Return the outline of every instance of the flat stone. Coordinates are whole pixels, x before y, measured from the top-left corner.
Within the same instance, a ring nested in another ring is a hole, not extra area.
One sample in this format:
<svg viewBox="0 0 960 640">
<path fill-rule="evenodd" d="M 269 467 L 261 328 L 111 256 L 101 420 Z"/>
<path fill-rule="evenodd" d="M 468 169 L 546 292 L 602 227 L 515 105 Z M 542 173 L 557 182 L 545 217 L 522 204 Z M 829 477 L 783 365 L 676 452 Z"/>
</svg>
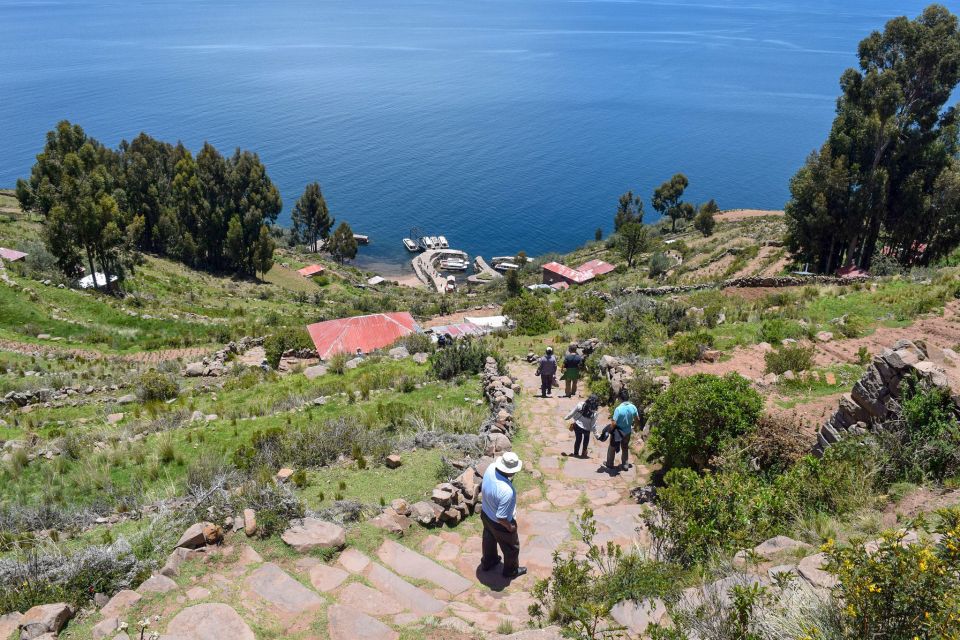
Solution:
<svg viewBox="0 0 960 640">
<path fill-rule="evenodd" d="M 629 600 L 618 603 L 611 609 L 610 614 L 615 621 L 626 628 L 631 635 L 639 636 L 645 633 L 649 626 L 660 622 L 667 613 L 664 602 L 659 599 L 648 600 L 639 603 Z"/>
<path fill-rule="evenodd" d="M 207 603 L 193 606 L 183 610 L 172 619 L 167 626 L 167 634 L 173 636 L 178 640 L 256 640 L 254 633 L 234 609 L 225 604 L 215 603 Z"/>
<path fill-rule="evenodd" d="M 757 545 L 753 550 L 758 555 L 768 558 L 777 554 L 792 551 L 799 549 L 810 549 L 812 545 L 784 536 L 776 536 L 765 541 Z"/>
<path fill-rule="evenodd" d="M 339 564 L 345 569 L 352 573 L 360 573 L 364 571 L 370 563 L 370 559 L 363 553 L 353 548 L 348 548 L 341 553 L 338 559 Z"/>
<path fill-rule="evenodd" d="M 178 547 L 171 553 L 166 562 L 159 572 L 160 574 L 171 578 L 179 575 L 179 568 L 194 552 L 186 548 Z"/>
<path fill-rule="evenodd" d="M 106 419 L 108 424 L 116 424 L 124 419 L 124 413 L 111 413 L 113 414 L 108 414 Z"/>
<path fill-rule="evenodd" d="M 317 549 L 339 549 L 345 547 L 345 529 L 335 524 L 314 518 L 303 518 L 302 520 L 291 522 L 292 526 L 281 535 L 282 540 L 299 552 L 304 553 Z"/>
<path fill-rule="evenodd" d="M 505 636 L 500 636 L 500 640 L 560 640 L 563 638 L 560 627 L 553 626 L 540 629 L 528 629 Z"/>
<path fill-rule="evenodd" d="M 18 612 L 14 612 L 0 616 L 0 640 L 9 640 L 19 628 L 23 615 Z"/>
<path fill-rule="evenodd" d="M 385 564 L 398 573 L 404 576 L 430 582 L 439 586 L 455 596 L 469 589 L 473 583 L 459 575 L 443 567 L 432 560 L 418 553 L 391 540 L 385 540 L 378 550 L 377 555 Z"/>
<path fill-rule="evenodd" d="M 313 366 L 307 367 L 303 372 L 305 376 L 308 380 L 313 380 L 327 373 L 327 365 L 318 364 Z"/>
<path fill-rule="evenodd" d="M 437 615 L 445 608 L 445 604 L 419 588 L 407 582 L 377 563 L 372 563 L 367 573 L 368 580 L 381 592 L 389 596 L 409 610 L 421 615 Z"/>
<path fill-rule="evenodd" d="M 91 632 L 93 640 L 101 640 L 112 635 L 119 629 L 120 623 L 120 618 L 112 617 L 103 620 L 94 626 Z M 6 640 L 6 637 L 0 635 L 0 640 Z"/>
<path fill-rule="evenodd" d="M 385 465 L 390 469 L 394 469 L 399 468 L 402 464 L 402 460 L 400 456 L 396 454 L 391 454 L 386 457 L 384 461 Z"/>
<path fill-rule="evenodd" d="M 237 558 L 237 562 L 240 566 L 245 567 L 255 564 L 263 563 L 263 559 L 257 551 L 248 545 L 241 545 Z"/>
<path fill-rule="evenodd" d="M 289 613 L 296 614 L 317 609 L 323 605 L 323 599 L 316 593 L 308 589 L 285 572 L 277 564 L 267 563 L 258 568 L 246 579 L 245 584 L 248 589 L 270 604 Z"/>
<path fill-rule="evenodd" d="M 837 577 L 821 568 L 827 563 L 827 557 L 825 553 L 819 553 L 814 555 L 803 558 L 798 564 L 797 569 L 801 576 L 807 580 L 812 586 L 827 589 L 832 589 L 837 583 Z"/>
<path fill-rule="evenodd" d="M 349 573 L 341 569 L 324 564 L 318 564 L 309 570 L 309 576 L 311 583 L 317 591 L 326 592 L 334 590 L 349 577 Z"/>
<path fill-rule="evenodd" d="M 101 614 L 106 618 L 114 617 L 119 618 L 125 618 L 129 610 L 142 599 L 141 595 L 135 591 L 129 590 L 122 590 L 112 597 L 106 606 L 101 609 Z"/>
<path fill-rule="evenodd" d="M 211 594 L 209 590 L 203 587 L 196 586 L 190 589 L 186 592 L 187 599 L 191 601 L 195 601 L 204 599 L 208 598 Z"/>
<path fill-rule="evenodd" d="M 19 624 L 21 631 L 20 640 L 32 640 L 47 634 L 57 634 L 73 615 L 73 609 L 67 604 L 61 603 L 39 605 L 31 608 L 21 617 Z"/>
<path fill-rule="evenodd" d="M 141 593 L 147 592 L 152 593 L 164 593 L 178 589 L 177 583 L 164 575 L 153 575 L 139 586 L 137 591 Z"/>
<path fill-rule="evenodd" d="M 395 640 L 399 639 L 399 634 L 374 618 L 351 607 L 338 604 L 329 607 L 327 611 L 329 636 L 331 640 Z"/>
<path fill-rule="evenodd" d="M 399 614 L 405 609 L 401 604 L 388 595 L 358 582 L 354 582 L 345 586 L 337 595 L 338 602 L 370 615 L 378 617 Z"/>
</svg>

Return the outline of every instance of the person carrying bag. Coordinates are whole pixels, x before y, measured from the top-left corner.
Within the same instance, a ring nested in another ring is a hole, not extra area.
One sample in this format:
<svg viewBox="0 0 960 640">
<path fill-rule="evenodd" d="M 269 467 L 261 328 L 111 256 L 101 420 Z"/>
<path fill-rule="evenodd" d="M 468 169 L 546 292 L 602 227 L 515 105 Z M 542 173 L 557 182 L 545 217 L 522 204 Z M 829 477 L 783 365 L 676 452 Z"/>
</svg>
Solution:
<svg viewBox="0 0 960 640">
<path fill-rule="evenodd" d="M 591 395 L 588 399 L 580 403 L 566 416 L 565 420 L 573 420 L 570 428 L 574 433 L 575 439 L 573 457 L 588 458 L 588 447 L 591 434 L 594 430 L 596 425 L 599 406 L 599 398 L 595 395 Z"/>
</svg>

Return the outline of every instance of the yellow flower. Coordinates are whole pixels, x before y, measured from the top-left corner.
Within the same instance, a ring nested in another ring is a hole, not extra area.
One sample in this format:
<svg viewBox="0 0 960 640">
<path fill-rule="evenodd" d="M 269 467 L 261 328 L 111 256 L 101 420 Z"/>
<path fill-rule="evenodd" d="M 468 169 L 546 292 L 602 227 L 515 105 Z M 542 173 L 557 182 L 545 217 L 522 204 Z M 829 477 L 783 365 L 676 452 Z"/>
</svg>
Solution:
<svg viewBox="0 0 960 640">
<path fill-rule="evenodd" d="M 883 590 L 881 588 L 877 587 L 877 585 L 873 583 L 871 583 L 867 589 L 871 592 L 879 593 Z"/>
</svg>

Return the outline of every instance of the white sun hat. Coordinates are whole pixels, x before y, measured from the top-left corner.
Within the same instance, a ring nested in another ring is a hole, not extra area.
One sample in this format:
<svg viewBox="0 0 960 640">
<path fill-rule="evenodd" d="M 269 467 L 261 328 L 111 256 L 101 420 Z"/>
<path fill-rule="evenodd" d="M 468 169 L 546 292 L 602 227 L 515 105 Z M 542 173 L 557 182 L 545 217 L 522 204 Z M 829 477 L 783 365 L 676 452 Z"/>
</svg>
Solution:
<svg viewBox="0 0 960 640">
<path fill-rule="evenodd" d="M 515 453 L 511 452 L 506 452 L 497 458 L 494 463 L 495 468 L 501 472 L 507 474 L 513 474 L 517 473 L 522 469 L 523 463 Z"/>
</svg>

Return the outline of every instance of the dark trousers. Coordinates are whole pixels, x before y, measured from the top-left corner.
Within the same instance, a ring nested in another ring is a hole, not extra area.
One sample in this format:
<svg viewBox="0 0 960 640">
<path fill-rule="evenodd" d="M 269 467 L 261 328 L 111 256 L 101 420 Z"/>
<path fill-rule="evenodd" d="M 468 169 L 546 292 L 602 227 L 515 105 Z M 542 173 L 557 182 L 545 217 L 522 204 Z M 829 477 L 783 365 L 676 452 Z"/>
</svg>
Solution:
<svg viewBox="0 0 960 640">
<path fill-rule="evenodd" d="M 551 375 L 541 375 L 541 392 L 544 397 L 551 394 L 554 375 L 550 374 Z"/>
<path fill-rule="evenodd" d="M 615 457 L 618 447 L 621 452 L 621 465 L 625 467 L 629 459 L 629 444 L 632 434 L 622 435 L 622 439 L 617 444 L 614 439 L 614 434 L 611 434 L 607 452 L 606 465 L 611 470 L 614 466 Z"/>
<path fill-rule="evenodd" d="M 517 530 L 511 532 L 497 522 L 489 518 L 486 513 L 481 510 L 481 519 L 483 524 L 482 551 L 481 567 L 485 570 L 491 570 L 499 562 L 498 545 L 503 554 L 503 573 L 515 572 L 519 565 L 520 542 Z"/>
<path fill-rule="evenodd" d="M 582 455 L 586 456 L 588 451 L 588 447 L 590 440 L 590 431 L 579 428 L 575 426 L 574 429 L 575 440 L 574 453 L 575 456 L 580 455 L 581 442 L 582 444 Z"/>
</svg>

